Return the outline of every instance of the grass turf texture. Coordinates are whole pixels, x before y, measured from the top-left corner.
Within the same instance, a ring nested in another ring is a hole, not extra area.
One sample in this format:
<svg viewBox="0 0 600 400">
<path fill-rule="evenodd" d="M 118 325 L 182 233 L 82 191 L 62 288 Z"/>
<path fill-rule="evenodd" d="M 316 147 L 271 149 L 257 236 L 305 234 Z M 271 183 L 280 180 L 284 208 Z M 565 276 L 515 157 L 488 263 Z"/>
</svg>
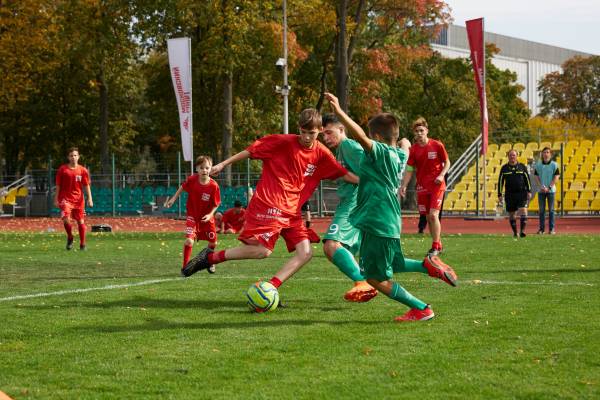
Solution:
<svg viewBox="0 0 600 400">
<path fill-rule="evenodd" d="M 410 292 L 432 305 L 437 317 L 425 323 L 399 324 L 391 321 L 407 309 L 382 295 L 365 304 L 344 303 L 342 296 L 352 284 L 323 256 L 319 245 L 311 262 L 279 290 L 288 307 L 264 314 L 253 314 L 247 311 L 244 292 L 253 281 L 271 277 L 288 256 L 280 244 L 269 260 L 235 261 L 221 265 L 214 276 L 202 271 L 187 279 L 178 279 L 183 239 L 179 234 L 89 234 L 88 252 L 65 251 L 63 234 L 0 234 L 0 389 L 16 399 L 212 398 L 279 399 L 369 398 L 458 399 L 520 398 L 525 399 L 600 398 L 599 326 L 600 238 L 593 236 L 531 236 L 518 240 L 501 235 L 446 236 L 444 260 L 455 267 L 461 281 L 457 289 L 421 274 L 395 275 Z M 429 249 L 429 237 L 405 235 L 402 248 L 408 257 L 419 258 Z M 32 298 L 8 299 L 17 296 L 89 288 L 105 289 Z M 221 248 L 236 244 L 234 236 L 221 236 Z M 125 285 L 157 279 L 156 283 L 108 289 L 109 285 Z"/>
</svg>

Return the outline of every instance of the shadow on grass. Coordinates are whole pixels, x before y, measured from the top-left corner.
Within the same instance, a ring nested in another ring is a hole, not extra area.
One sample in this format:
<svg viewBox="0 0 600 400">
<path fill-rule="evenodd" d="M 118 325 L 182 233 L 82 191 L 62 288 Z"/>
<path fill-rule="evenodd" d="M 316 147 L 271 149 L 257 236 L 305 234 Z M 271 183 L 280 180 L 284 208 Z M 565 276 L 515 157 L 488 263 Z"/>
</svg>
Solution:
<svg viewBox="0 0 600 400">
<path fill-rule="evenodd" d="M 237 330 L 244 329 L 278 327 L 303 326 L 310 326 L 320 324 L 324 324 L 334 326 L 340 326 L 356 324 L 367 325 L 381 325 L 382 321 L 348 320 L 331 320 L 299 319 L 275 320 L 267 319 L 273 314 L 280 313 L 280 310 L 269 314 L 256 314 L 256 321 L 224 322 L 174 322 L 156 319 L 146 321 L 144 324 L 132 325 L 126 326 L 122 325 L 102 326 L 94 325 L 71 328 L 71 330 L 79 332 L 111 333 L 155 331 L 181 329 L 189 330 L 204 329 L 216 330 L 229 329 L 233 329 Z M 245 310 L 244 314 L 250 313 Z"/>
</svg>

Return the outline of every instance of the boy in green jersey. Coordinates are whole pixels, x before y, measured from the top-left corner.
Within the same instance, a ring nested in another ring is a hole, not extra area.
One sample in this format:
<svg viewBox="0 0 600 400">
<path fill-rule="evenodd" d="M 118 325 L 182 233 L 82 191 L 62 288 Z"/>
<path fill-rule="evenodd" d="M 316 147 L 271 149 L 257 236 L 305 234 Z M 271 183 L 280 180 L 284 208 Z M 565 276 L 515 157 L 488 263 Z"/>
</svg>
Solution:
<svg viewBox="0 0 600 400">
<path fill-rule="evenodd" d="M 391 280 L 393 273 L 406 272 L 420 272 L 438 278 L 455 287 L 458 278 L 452 268 L 442 262 L 438 256 L 429 255 L 422 261 L 404 258 L 401 247 L 400 237 L 401 225 L 400 206 L 397 196 L 397 192 L 400 182 L 400 175 L 406 164 L 410 143 L 404 138 L 398 142 L 399 131 L 398 122 L 394 115 L 387 113 L 378 114 L 369 121 L 369 136 L 340 108 L 337 97 L 329 93 L 324 94 L 341 121 L 364 149 L 364 154 L 360 161 L 359 174 L 360 179 L 357 196 L 357 205 L 350 217 L 350 223 L 361 231 L 362 237 L 360 249 L 360 269 L 369 284 L 392 299 L 408 306 L 410 310 L 403 315 L 395 318 L 398 322 L 430 320 L 435 314 L 429 305 L 413 296 L 397 283 Z"/>
<path fill-rule="evenodd" d="M 326 234 L 323 239 L 323 250 L 328 259 L 343 273 L 354 282 L 354 286 L 344 294 L 344 299 L 353 302 L 367 302 L 377 295 L 377 290 L 367 283 L 365 277 L 361 274 L 359 266 L 354 257 L 360 246 L 360 231 L 352 226 L 349 221 L 350 214 L 356 206 L 357 185 L 338 179 L 337 194 L 340 200 L 331 223 Z M 359 143 L 346 137 L 344 126 L 334 114 L 324 114 L 323 119 L 323 141 L 334 153 L 338 162 L 353 174 L 358 175 L 359 163 L 364 151 Z"/>
</svg>

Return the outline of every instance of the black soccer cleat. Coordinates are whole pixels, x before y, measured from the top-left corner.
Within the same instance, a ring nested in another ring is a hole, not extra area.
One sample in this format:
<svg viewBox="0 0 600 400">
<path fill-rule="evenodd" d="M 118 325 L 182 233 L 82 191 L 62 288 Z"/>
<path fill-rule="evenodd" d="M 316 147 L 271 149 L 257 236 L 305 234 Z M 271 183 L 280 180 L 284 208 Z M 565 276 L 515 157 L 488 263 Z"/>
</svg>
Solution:
<svg viewBox="0 0 600 400">
<path fill-rule="evenodd" d="M 66 250 L 71 250 L 73 247 L 73 238 L 69 239 L 67 239 Z"/>
<path fill-rule="evenodd" d="M 195 257 L 191 259 L 181 271 L 181 273 L 184 277 L 188 277 L 199 271 L 204 269 L 208 269 L 211 265 L 208 261 L 208 254 L 214 251 L 207 247 L 200 251 Z"/>
</svg>

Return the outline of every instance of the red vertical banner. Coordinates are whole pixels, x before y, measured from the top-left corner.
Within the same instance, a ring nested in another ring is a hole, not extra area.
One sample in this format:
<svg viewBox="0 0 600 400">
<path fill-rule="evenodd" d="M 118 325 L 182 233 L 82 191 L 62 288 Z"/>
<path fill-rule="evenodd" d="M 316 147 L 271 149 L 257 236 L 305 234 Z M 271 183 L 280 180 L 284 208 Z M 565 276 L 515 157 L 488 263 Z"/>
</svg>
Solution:
<svg viewBox="0 0 600 400">
<path fill-rule="evenodd" d="M 466 21 L 466 25 L 467 33 L 470 49 L 471 58 L 474 70 L 475 79 L 479 96 L 480 103 L 482 144 L 481 154 L 486 154 L 488 145 L 488 120 L 487 103 L 485 85 L 485 54 L 484 31 L 484 23 L 483 18 Z"/>
</svg>

